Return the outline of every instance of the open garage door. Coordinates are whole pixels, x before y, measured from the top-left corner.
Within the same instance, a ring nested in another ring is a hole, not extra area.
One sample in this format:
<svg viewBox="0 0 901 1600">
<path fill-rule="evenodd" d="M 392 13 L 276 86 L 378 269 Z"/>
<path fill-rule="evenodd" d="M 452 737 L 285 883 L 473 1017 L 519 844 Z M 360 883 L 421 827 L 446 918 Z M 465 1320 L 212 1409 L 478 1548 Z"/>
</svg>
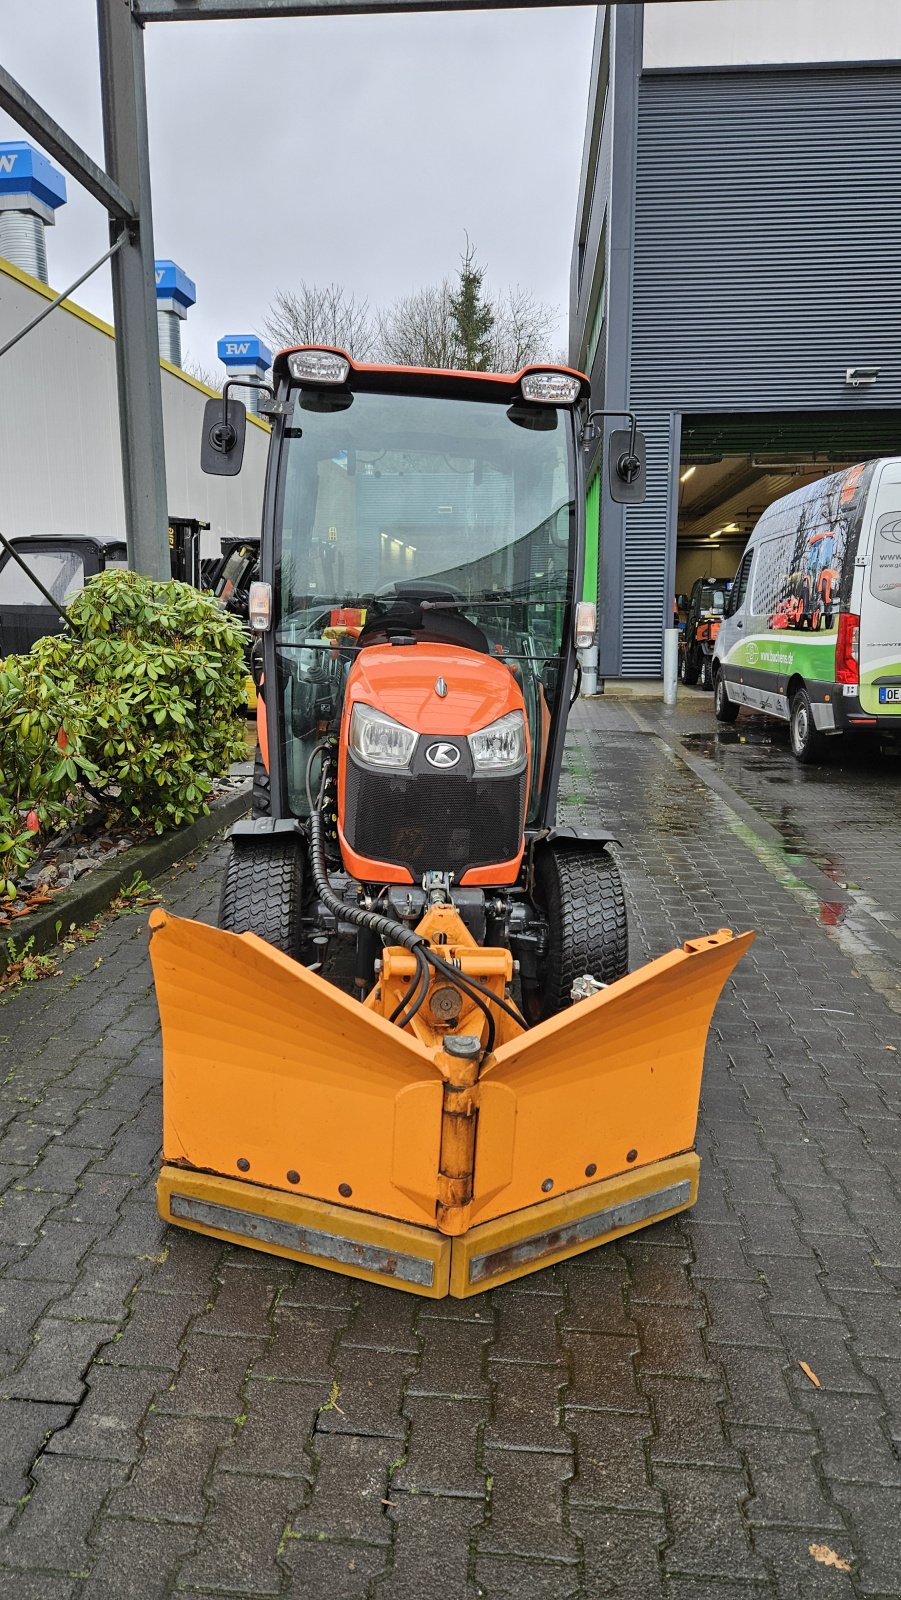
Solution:
<svg viewBox="0 0 901 1600">
<path fill-rule="evenodd" d="M 782 495 L 858 462 L 901 453 L 901 411 L 867 411 L 797 411 L 761 414 L 732 413 L 727 416 L 686 416 L 682 420 L 682 450 L 679 467 L 679 518 L 675 556 L 675 591 L 687 596 L 697 578 L 732 578 L 752 529 L 763 511 Z"/>
<path fill-rule="evenodd" d="M 828 412 L 686 416 L 682 419 L 675 588 L 678 596 L 689 595 L 696 580 L 702 577 L 729 578 L 734 574 L 750 533 L 762 512 L 775 500 L 812 481 L 863 460 L 901 452 L 901 412 L 869 409 L 850 412 Z"/>
</svg>

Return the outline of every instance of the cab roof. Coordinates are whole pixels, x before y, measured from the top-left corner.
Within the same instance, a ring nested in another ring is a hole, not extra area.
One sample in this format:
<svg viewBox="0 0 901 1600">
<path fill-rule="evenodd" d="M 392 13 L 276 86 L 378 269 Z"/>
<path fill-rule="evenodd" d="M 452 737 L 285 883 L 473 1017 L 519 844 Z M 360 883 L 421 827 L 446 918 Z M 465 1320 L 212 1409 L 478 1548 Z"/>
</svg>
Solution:
<svg viewBox="0 0 901 1600">
<path fill-rule="evenodd" d="M 9 536 L 9 542 L 14 545 L 39 544 L 62 548 L 88 545 L 98 548 L 106 548 L 112 545 L 126 546 L 126 537 L 120 533 L 100 533 L 94 534 L 74 533 L 70 534 L 48 533 L 31 533 Z"/>
<path fill-rule="evenodd" d="M 590 396 L 590 380 L 583 372 L 555 362 L 533 362 L 511 375 L 453 369 L 425 368 L 393 364 L 357 362 L 339 346 L 300 344 L 283 348 L 274 358 L 273 371 L 276 381 L 296 382 L 290 376 L 287 359 L 290 354 L 305 350 L 322 350 L 346 359 L 350 369 L 348 386 L 356 391 L 372 391 L 466 399 L 486 399 L 509 403 L 520 397 L 522 378 L 530 372 L 556 372 L 578 378 L 581 384 L 579 400 Z M 318 387 L 312 380 L 308 387 Z"/>
</svg>

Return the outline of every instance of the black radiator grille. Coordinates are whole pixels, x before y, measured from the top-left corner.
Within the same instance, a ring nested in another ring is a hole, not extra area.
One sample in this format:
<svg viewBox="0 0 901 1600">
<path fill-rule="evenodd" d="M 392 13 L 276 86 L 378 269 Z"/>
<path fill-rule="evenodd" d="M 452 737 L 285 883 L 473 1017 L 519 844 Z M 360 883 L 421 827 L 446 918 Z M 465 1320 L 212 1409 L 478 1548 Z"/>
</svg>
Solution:
<svg viewBox="0 0 901 1600">
<path fill-rule="evenodd" d="M 494 865 L 514 858 L 522 845 L 527 774 L 457 777 L 424 773 L 393 773 L 369 771 L 348 758 L 346 775 L 344 832 L 351 849 L 366 858 L 408 868 L 415 880 L 428 870 L 451 872 L 458 878 L 470 867 Z"/>
</svg>

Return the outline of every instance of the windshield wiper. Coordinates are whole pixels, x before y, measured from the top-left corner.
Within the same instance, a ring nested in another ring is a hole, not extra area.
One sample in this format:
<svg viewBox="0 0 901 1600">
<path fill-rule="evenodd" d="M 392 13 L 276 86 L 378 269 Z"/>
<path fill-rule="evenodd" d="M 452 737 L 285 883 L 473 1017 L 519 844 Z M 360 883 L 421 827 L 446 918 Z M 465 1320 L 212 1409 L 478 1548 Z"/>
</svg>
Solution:
<svg viewBox="0 0 901 1600">
<path fill-rule="evenodd" d="M 550 596 L 542 598 L 531 596 L 519 598 L 482 596 L 463 600 L 423 600 L 417 603 L 422 611 L 474 608 L 483 605 L 510 607 L 564 603 L 564 596 Z"/>
</svg>

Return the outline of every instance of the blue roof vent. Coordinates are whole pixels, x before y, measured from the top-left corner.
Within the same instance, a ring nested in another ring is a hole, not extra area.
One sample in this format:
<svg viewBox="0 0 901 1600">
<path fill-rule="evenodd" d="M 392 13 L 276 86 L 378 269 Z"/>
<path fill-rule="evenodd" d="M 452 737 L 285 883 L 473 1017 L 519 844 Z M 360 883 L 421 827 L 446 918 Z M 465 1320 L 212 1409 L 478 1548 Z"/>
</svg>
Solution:
<svg viewBox="0 0 901 1600">
<path fill-rule="evenodd" d="M 255 374 L 262 377 L 268 370 L 272 362 L 272 353 L 259 337 L 251 335 L 226 335 L 219 339 L 217 346 L 217 353 L 228 373 L 239 376 L 243 373 Z"/>
<path fill-rule="evenodd" d="M 42 209 L 38 212 L 44 222 L 53 223 L 56 209 L 67 202 L 66 177 L 53 166 L 49 160 L 26 141 L 0 142 L 0 201 L 6 209 L 12 201 L 21 202 L 15 209 L 28 209 L 28 201 L 35 202 Z"/>
<path fill-rule="evenodd" d="M 157 304 L 158 310 L 165 310 L 173 312 L 182 320 L 186 317 L 188 309 L 196 302 L 196 285 L 174 261 L 167 259 L 157 259 L 155 263 L 155 277 Z"/>
</svg>

